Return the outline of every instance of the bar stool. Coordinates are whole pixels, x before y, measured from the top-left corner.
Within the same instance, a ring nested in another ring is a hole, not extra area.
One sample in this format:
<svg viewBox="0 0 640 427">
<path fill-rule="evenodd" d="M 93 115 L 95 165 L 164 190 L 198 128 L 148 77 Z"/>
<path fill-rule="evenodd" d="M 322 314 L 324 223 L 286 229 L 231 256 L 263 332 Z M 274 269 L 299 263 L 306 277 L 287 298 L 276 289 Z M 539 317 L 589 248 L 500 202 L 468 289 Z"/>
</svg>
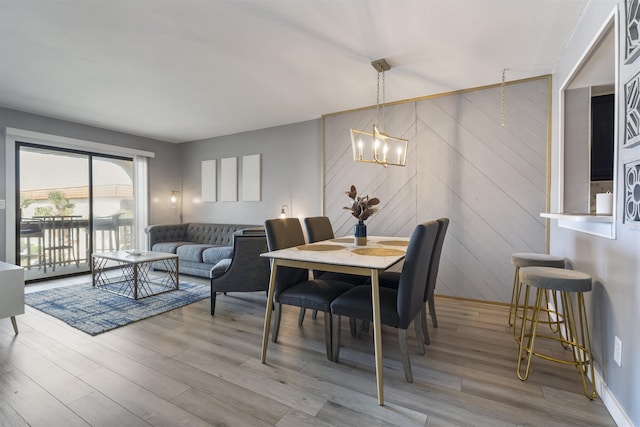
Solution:
<svg viewBox="0 0 640 427">
<path fill-rule="evenodd" d="M 513 327 L 513 337 L 518 342 L 517 327 L 516 323 L 518 316 L 518 310 L 522 308 L 520 300 L 522 285 L 519 276 L 520 269 L 524 267 L 532 267 L 537 266 L 542 267 L 565 268 L 565 261 L 562 257 L 545 254 L 533 253 L 512 253 L 511 263 L 515 266 L 515 271 L 509 315 L 508 325 Z M 551 323 L 550 318 L 548 323 Z"/>
<path fill-rule="evenodd" d="M 594 369 L 583 293 L 592 291 L 592 279 L 590 275 L 578 271 L 548 267 L 525 267 L 520 269 L 520 278 L 525 289 L 523 313 L 528 313 L 529 307 L 529 296 L 531 287 L 537 288 L 535 302 L 532 308 L 533 312 L 531 317 L 524 315 L 521 328 L 517 370 L 518 376 L 522 381 L 527 380 L 531 369 L 532 355 L 551 361 L 575 366 L 581 374 L 583 388 L 585 396 L 592 400 L 596 397 Z M 548 290 L 558 294 L 561 303 L 560 310 L 562 314 L 558 334 L 545 334 L 538 331 L 540 314 L 543 309 L 543 299 Z M 560 359 L 540 352 L 536 352 L 534 348 L 536 339 L 548 339 L 557 341 L 570 350 L 572 355 L 572 360 Z M 574 311 L 573 294 L 575 294 L 577 302 L 578 323 Z M 588 391 L 587 374 L 590 370 L 592 385 Z M 522 373 L 522 363 L 526 359 L 526 370 Z"/>
</svg>

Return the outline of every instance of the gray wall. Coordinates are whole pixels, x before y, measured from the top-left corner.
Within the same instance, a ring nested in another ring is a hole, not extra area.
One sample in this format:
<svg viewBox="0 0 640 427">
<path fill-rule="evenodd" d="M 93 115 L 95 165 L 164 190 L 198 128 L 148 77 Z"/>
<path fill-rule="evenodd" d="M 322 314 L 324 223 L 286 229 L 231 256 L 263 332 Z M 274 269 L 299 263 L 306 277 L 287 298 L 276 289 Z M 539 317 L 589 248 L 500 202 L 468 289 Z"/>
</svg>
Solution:
<svg viewBox="0 0 640 427">
<path fill-rule="evenodd" d="M 640 334 L 637 329 L 640 324 L 640 275 L 638 269 L 640 258 L 640 232 L 622 224 L 622 199 L 618 197 L 617 239 L 612 240 L 558 227 L 556 221 L 551 221 L 550 242 L 551 253 L 569 258 L 576 269 L 590 273 L 594 278 L 594 288 L 588 298 L 592 345 L 595 352 L 596 366 L 606 385 L 604 400 L 610 411 L 622 413 L 619 423 L 624 424 L 640 425 L 640 365 L 636 362 L 640 349 Z M 560 86 L 570 74 L 571 70 L 605 21 L 613 6 L 617 5 L 623 18 L 625 1 L 591 1 L 590 2 L 553 76 L 553 111 L 558 111 L 558 93 Z M 554 114 L 552 132 L 552 201 L 551 212 L 558 212 L 558 187 L 560 170 L 558 166 L 559 128 L 558 114 Z M 624 25 L 621 25 L 620 70 L 620 85 L 617 97 L 620 111 L 624 111 L 623 88 L 625 81 L 638 71 L 640 60 L 636 60 L 633 66 L 624 66 Z M 623 194 L 622 177 L 624 163 L 640 157 L 640 147 L 629 149 L 619 149 L 616 192 Z M 622 367 L 618 367 L 613 360 L 615 335 L 623 341 Z M 617 144 L 620 148 L 624 127 L 624 113 L 619 116 Z"/>
<path fill-rule="evenodd" d="M 305 122 L 180 144 L 179 153 L 182 170 L 183 209 L 185 222 L 213 222 L 220 223 L 263 224 L 265 219 L 279 217 L 281 206 L 288 205 L 291 216 L 300 218 L 321 214 L 321 123 L 319 119 Z M 218 189 L 218 201 L 220 198 L 220 158 L 238 157 L 238 202 L 201 202 L 201 161 L 217 159 Z M 261 201 L 253 202 L 242 201 L 242 155 L 261 154 Z"/>
<path fill-rule="evenodd" d="M 176 212 L 168 208 L 168 198 L 170 191 L 179 187 L 179 173 L 177 160 L 178 146 L 174 144 L 111 131 L 8 109 L 0 108 L 0 130 L 8 127 L 107 144 L 126 147 L 155 152 L 155 158 L 149 159 L 150 223 L 177 222 L 178 218 Z M 5 232 L 6 210 L 0 210 L 0 241 L 5 242 Z M 5 154 L 6 150 L 4 135 L 0 139 L 0 163 L 3 172 L 5 168 Z M 0 199 L 6 199 L 6 178 L 4 172 L 0 177 Z M 6 260 L 5 247 L 3 243 L 0 247 L 0 260 Z"/>
</svg>

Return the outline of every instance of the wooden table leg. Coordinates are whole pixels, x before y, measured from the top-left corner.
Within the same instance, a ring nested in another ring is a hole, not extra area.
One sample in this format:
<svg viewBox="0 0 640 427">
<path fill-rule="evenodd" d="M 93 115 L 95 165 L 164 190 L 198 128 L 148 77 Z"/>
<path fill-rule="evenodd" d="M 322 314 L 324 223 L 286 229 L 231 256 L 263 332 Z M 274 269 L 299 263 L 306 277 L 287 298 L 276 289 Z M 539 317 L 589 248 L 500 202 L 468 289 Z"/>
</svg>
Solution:
<svg viewBox="0 0 640 427">
<path fill-rule="evenodd" d="M 266 357 L 267 347 L 269 339 L 269 332 L 270 328 L 271 318 L 273 307 L 273 300 L 275 292 L 275 285 L 277 269 L 277 260 L 273 259 L 271 264 L 272 264 L 270 276 L 269 287 L 267 298 L 263 335 L 261 361 L 264 364 L 266 361 Z"/>
<path fill-rule="evenodd" d="M 16 335 L 18 334 L 18 329 L 16 320 L 15 316 L 12 316 L 10 317 L 13 328 Z"/>
<path fill-rule="evenodd" d="M 376 373 L 378 400 L 379 405 L 384 405 L 383 380 L 383 357 L 382 350 L 381 327 L 380 299 L 379 292 L 379 275 L 378 270 L 372 269 L 371 272 L 373 316 L 374 342 Z"/>
</svg>

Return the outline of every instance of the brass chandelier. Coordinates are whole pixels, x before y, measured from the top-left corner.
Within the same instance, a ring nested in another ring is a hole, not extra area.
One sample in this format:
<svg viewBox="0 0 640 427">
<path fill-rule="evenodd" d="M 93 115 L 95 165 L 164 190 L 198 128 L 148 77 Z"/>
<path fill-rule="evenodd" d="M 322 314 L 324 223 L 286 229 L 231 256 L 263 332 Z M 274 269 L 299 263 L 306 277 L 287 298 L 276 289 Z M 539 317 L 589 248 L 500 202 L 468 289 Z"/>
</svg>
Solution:
<svg viewBox="0 0 640 427">
<path fill-rule="evenodd" d="M 373 126 L 373 131 L 369 132 L 361 130 L 351 129 L 352 148 L 354 161 L 379 164 L 385 167 L 389 165 L 398 166 L 405 166 L 407 153 L 408 140 L 406 139 L 391 136 L 385 133 L 385 72 L 391 68 L 384 58 L 371 63 L 378 73 L 377 84 L 376 122 Z M 380 117 L 382 114 L 382 131 L 380 125 Z M 380 101 L 380 94 L 382 88 L 382 104 Z"/>
</svg>

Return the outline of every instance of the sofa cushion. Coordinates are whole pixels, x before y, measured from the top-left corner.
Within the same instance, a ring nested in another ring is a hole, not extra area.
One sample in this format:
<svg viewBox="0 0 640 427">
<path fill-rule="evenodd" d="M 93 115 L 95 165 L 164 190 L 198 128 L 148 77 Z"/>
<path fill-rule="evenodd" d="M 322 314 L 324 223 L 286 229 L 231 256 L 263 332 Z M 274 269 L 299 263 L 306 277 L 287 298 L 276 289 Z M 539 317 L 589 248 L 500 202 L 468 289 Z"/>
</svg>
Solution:
<svg viewBox="0 0 640 427">
<path fill-rule="evenodd" d="M 180 241 L 173 242 L 160 242 L 153 245 L 152 251 L 176 254 L 178 247 L 185 245 L 190 245 L 192 242 Z"/>
<path fill-rule="evenodd" d="M 202 262 L 214 265 L 220 261 L 227 258 L 232 258 L 233 252 L 233 246 L 217 246 L 215 247 L 211 247 L 205 250 L 202 255 Z"/>
<path fill-rule="evenodd" d="M 176 252 L 181 260 L 197 262 L 203 262 L 203 252 L 208 249 L 212 248 L 212 245 L 194 244 L 186 244 L 177 248 Z"/>
</svg>

